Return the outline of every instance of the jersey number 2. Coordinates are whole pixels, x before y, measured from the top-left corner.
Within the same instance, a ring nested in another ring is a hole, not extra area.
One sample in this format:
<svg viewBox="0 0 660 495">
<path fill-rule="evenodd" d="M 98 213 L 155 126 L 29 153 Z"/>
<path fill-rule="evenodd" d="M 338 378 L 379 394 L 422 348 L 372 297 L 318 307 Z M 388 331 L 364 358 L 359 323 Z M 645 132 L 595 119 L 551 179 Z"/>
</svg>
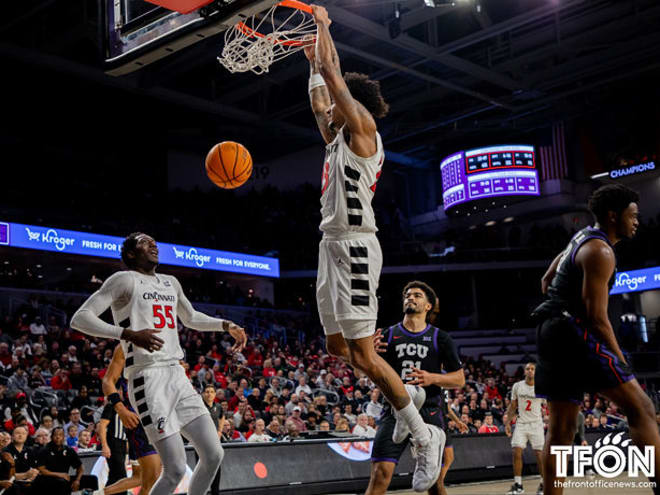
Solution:
<svg viewBox="0 0 660 495">
<path fill-rule="evenodd" d="M 176 327 L 174 318 L 172 312 L 172 306 L 153 305 L 153 315 L 155 319 L 154 328 L 159 329 L 164 328 L 167 323 L 167 328 L 173 329 Z"/>
<path fill-rule="evenodd" d="M 527 407 L 526 405 L 525 411 L 531 411 L 531 407 L 532 401 L 530 400 L 525 401 L 527 402 Z"/>
</svg>

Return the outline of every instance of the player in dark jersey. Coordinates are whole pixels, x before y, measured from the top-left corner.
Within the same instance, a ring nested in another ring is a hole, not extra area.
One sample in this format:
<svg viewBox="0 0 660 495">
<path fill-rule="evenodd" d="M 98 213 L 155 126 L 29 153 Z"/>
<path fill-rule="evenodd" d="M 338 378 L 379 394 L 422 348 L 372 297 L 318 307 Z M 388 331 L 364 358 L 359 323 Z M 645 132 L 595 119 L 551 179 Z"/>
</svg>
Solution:
<svg viewBox="0 0 660 495">
<path fill-rule="evenodd" d="M 577 413 L 584 393 L 601 393 L 626 411 L 632 440 L 638 446 L 655 446 L 656 473 L 660 468 L 660 442 L 653 404 L 637 382 L 620 348 L 608 317 L 608 298 L 616 270 L 613 246 L 621 240 L 633 237 L 638 226 L 638 193 L 622 185 L 606 185 L 595 191 L 589 200 L 589 208 L 596 218 L 596 224 L 577 233 L 563 252 L 557 256 L 542 279 L 542 290 L 548 297 L 532 314 L 538 319 L 537 341 L 539 358 L 535 378 L 536 395 L 547 398 L 550 418 L 544 454 L 545 494 L 562 494 L 562 487 L 555 487 L 556 473 L 556 459 L 550 452 L 550 446 L 571 445 L 576 428 Z"/>
<path fill-rule="evenodd" d="M 448 409 L 443 388 L 461 388 L 465 382 L 464 370 L 450 335 L 428 323 L 438 298 L 432 288 L 423 282 L 414 281 L 407 284 L 403 291 L 404 321 L 383 331 L 379 330 L 374 339 L 374 344 L 385 360 L 401 377 L 406 384 L 406 388 L 425 422 L 443 429 L 447 437 L 442 471 L 436 483 L 430 487 L 429 493 L 435 495 L 445 495 L 444 478 L 454 456 L 448 426 Z M 385 494 L 391 480 L 396 465 L 407 445 L 408 431 L 392 412 L 391 406 L 387 405 L 373 444 L 371 477 L 366 495 Z"/>
<path fill-rule="evenodd" d="M 126 430 L 129 447 L 129 460 L 139 463 L 133 467 L 133 476 L 118 481 L 112 485 L 105 488 L 104 495 L 124 492 L 133 488 L 142 487 L 141 494 L 148 495 L 152 487 L 160 475 L 162 468 L 160 457 L 155 448 L 149 442 L 143 427 L 137 415 L 130 404 L 129 400 L 126 380 L 121 377 L 125 362 L 125 356 L 121 346 L 117 345 L 110 363 L 102 381 L 102 386 L 104 394 L 113 405 Z M 123 400 L 119 395 L 115 384 L 119 381 L 122 383 Z"/>
</svg>

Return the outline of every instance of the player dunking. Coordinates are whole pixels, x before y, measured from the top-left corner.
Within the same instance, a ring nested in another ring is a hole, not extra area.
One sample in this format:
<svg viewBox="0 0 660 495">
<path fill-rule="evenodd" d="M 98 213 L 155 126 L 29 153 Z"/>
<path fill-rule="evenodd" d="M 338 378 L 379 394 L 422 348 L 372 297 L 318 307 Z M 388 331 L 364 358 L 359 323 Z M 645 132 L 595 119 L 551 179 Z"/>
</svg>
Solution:
<svg viewBox="0 0 660 495">
<path fill-rule="evenodd" d="M 550 446 L 571 446 L 576 429 L 576 421 L 579 405 L 585 392 L 599 392 L 624 409 L 628 419 L 631 440 L 641 448 L 646 445 L 655 447 L 655 472 L 660 471 L 660 441 L 653 403 L 639 385 L 620 348 L 608 317 L 608 304 L 609 290 L 613 283 L 616 267 L 613 246 L 621 240 L 633 237 L 638 226 L 638 194 L 624 185 L 605 185 L 595 191 L 589 201 L 589 207 L 596 220 L 595 226 L 581 229 L 572 239 L 564 251 L 557 256 L 542 279 L 542 290 L 548 297 L 533 313 L 540 323 L 537 332 L 537 342 L 539 359 L 536 372 L 536 394 L 548 398 L 549 427 L 544 454 L 544 491 L 546 495 L 563 493 L 563 488 L 554 486 L 556 478 L 556 457 L 550 454 Z"/>
<path fill-rule="evenodd" d="M 112 359 L 103 377 L 102 384 L 103 392 L 109 402 L 114 408 L 123 424 L 127 434 L 129 446 L 129 458 L 133 465 L 133 474 L 131 478 L 125 478 L 105 487 L 104 495 L 111 495 L 117 493 L 121 493 L 136 487 L 142 487 L 141 493 L 149 495 L 151 489 L 161 472 L 162 467 L 160 459 L 154 447 L 149 443 L 143 426 L 128 399 L 127 381 L 121 377 L 125 364 L 125 356 L 122 348 L 119 344 L 114 350 Z M 122 384 L 123 397 L 120 397 L 116 384 L 120 380 Z"/>
<path fill-rule="evenodd" d="M 449 417 L 444 388 L 461 388 L 465 383 L 464 371 L 451 336 L 430 324 L 430 314 L 438 298 L 433 289 L 424 282 L 414 281 L 407 284 L 403 291 L 403 306 L 404 318 L 402 322 L 376 334 L 374 338 L 374 347 L 402 378 L 409 383 L 405 386 L 425 421 L 447 432 L 447 442 L 445 446 L 445 463 L 437 482 L 428 489 L 431 495 L 445 495 L 444 478 L 453 458 L 453 449 L 450 436 L 447 431 Z M 366 495 L 384 495 L 391 481 L 396 464 L 405 450 L 409 429 L 392 414 L 392 409 L 388 406 L 377 432 L 373 445 L 371 478 Z"/>
<path fill-rule="evenodd" d="M 540 474 L 543 480 L 543 465 L 544 429 L 542 408 L 545 403 L 545 399 L 536 397 L 534 386 L 535 382 L 535 373 L 536 365 L 530 362 L 525 365 L 525 379 L 514 384 L 511 393 L 511 401 L 507 411 L 507 419 L 505 423 L 505 429 L 507 436 L 512 436 L 512 441 L 514 482 L 507 495 L 518 495 L 524 492 L 522 482 L 523 452 L 529 441 L 535 453 Z M 511 432 L 511 423 L 517 415 L 517 419 L 513 436 Z M 537 495 L 543 495 L 543 484 L 542 480 L 537 490 Z"/>
<path fill-rule="evenodd" d="M 205 331 L 228 331 L 236 341 L 234 349 L 241 349 L 247 340 L 244 330 L 229 321 L 210 317 L 195 310 L 184 294 L 176 277 L 155 273 L 159 261 L 157 244 L 152 237 L 142 233 L 134 233 L 127 237 L 122 246 L 121 258 L 129 270 L 115 273 L 81 307 L 72 318 L 71 327 L 96 337 L 120 339 L 126 361 L 125 369 L 131 406 L 137 411 L 150 443 L 155 446 L 163 465 L 163 471 L 151 490 L 151 495 L 172 495 L 186 471 L 186 458 L 182 434 L 192 443 L 200 458 L 191 478 L 188 493 L 192 495 L 205 495 L 219 467 L 224 455 L 215 427 L 200 396 L 192 386 L 179 362 L 183 357 L 177 329 L 177 317 L 189 328 Z M 115 325 L 108 324 L 98 317 L 110 307 Z"/>
<path fill-rule="evenodd" d="M 439 477 L 445 433 L 434 426 L 425 424 L 407 392 L 400 377 L 374 350 L 372 339 L 375 331 L 377 312 L 376 292 L 382 265 L 382 253 L 376 234 L 375 218 L 371 203 L 384 159 L 383 145 L 374 120 L 387 114 L 388 106 L 381 97 L 379 84 L 362 74 L 349 73 L 342 77 L 338 56 L 328 28 L 331 22 L 324 7 L 312 5 L 317 31 L 316 44 L 304 48 L 311 67 L 309 90 L 311 105 L 322 136 L 327 145 L 323 170 L 321 204 L 323 238 L 320 244 L 317 283 L 317 306 L 327 339 L 328 353 L 343 358 L 353 366 L 363 371 L 381 390 L 402 420 L 409 426 L 418 451 L 417 464 L 413 478 L 413 488 L 417 491 L 426 491 Z"/>
</svg>

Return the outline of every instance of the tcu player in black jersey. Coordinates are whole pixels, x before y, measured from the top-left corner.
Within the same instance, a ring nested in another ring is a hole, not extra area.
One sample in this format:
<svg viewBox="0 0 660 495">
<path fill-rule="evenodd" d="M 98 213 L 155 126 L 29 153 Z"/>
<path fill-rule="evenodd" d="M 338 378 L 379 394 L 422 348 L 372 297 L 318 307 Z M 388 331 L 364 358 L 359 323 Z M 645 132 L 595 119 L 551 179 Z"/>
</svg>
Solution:
<svg viewBox="0 0 660 495">
<path fill-rule="evenodd" d="M 426 423 L 432 424 L 445 431 L 447 438 L 445 447 L 443 468 L 437 482 L 429 488 L 429 493 L 435 495 L 445 495 L 444 478 L 454 457 L 450 434 L 448 430 L 449 413 L 444 388 L 459 388 L 465 385 L 464 371 L 454 344 L 449 334 L 433 326 L 429 322 L 438 298 L 433 289 L 424 282 L 412 281 L 406 285 L 403 291 L 403 321 L 383 331 L 379 330 L 374 337 L 374 345 L 377 350 L 406 383 L 405 387 Z M 366 495 L 385 494 L 391 480 L 396 464 L 406 447 L 410 430 L 392 414 L 392 409 L 388 405 L 373 444 L 371 478 Z M 452 415 L 452 419 L 459 419 Z"/>
<path fill-rule="evenodd" d="M 548 297 L 533 313 L 540 323 L 537 330 L 538 360 L 535 378 L 536 395 L 548 399 L 549 426 L 544 455 L 544 494 L 562 494 L 563 487 L 555 487 L 556 473 L 556 459 L 550 452 L 550 446 L 571 445 L 576 429 L 577 413 L 585 392 L 602 394 L 624 409 L 628 418 L 630 433 L 633 442 L 640 447 L 647 445 L 655 447 L 656 474 L 660 468 L 660 437 L 656 423 L 654 405 L 639 385 L 619 346 L 608 316 L 608 300 L 616 269 L 614 245 L 623 239 L 633 237 L 638 227 L 638 194 L 624 185 L 605 185 L 595 191 L 589 201 L 589 208 L 597 221 L 594 226 L 583 229 L 575 235 L 564 251 L 557 256 L 542 279 L 542 291 Z"/>
</svg>

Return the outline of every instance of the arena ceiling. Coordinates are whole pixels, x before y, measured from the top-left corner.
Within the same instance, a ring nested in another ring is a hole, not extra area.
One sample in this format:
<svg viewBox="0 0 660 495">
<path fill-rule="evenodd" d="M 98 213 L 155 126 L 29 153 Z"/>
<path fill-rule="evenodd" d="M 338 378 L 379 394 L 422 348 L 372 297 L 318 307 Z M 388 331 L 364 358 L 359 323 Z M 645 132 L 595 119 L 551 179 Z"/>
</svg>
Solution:
<svg viewBox="0 0 660 495">
<path fill-rule="evenodd" d="M 490 134 L 510 135 L 547 126 L 553 121 L 575 117 L 605 104 L 622 91 L 633 91 L 638 81 L 656 79 L 660 73 L 660 4 L 654 0 L 458 0 L 452 2 L 424 0 L 323 0 L 333 20 L 332 31 L 345 71 L 360 71 L 380 80 L 392 110 L 380 127 L 386 146 L 400 164 L 423 168 L 437 162 L 447 144 Z M 97 15 L 105 0 L 24 0 L 7 7 L 0 25 L 0 56 L 8 72 L 5 80 L 21 81 L 39 78 L 75 103 L 77 97 L 101 100 L 107 95 L 113 106 L 99 106 L 100 117 L 116 129 L 156 126 L 169 143 L 196 148 L 208 145 L 208 135 L 227 135 L 278 155 L 320 142 L 307 102 L 308 65 L 301 52 L 273 66 L 267 75 L 230 74 L 215 61 L 223 42 L 220 34 L 129 75 L 115 78 L 104 73 L 101 61 L 102 26 Z M 66 91 L 72 80 L 80 82 L 76 90 Z M 286 137 L 273 144 L 274 130 Z M 128 125 L 139 118 L 147 124 Z"/>
</svg>

